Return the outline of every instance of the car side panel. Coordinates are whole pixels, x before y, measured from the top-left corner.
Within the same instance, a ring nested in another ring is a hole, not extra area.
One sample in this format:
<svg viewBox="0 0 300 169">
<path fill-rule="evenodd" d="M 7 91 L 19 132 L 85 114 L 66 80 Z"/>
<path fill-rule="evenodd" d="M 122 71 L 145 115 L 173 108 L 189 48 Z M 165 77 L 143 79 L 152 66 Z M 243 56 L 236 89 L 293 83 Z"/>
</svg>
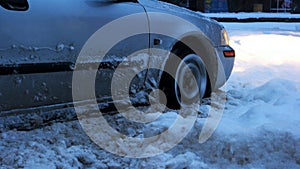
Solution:
<svg viewBox="0 0 300 169">
<path fill-rule="evenodd" d="M 144 8 L 140 4 L 132 2 L 119 2 L 107 0 L 51 0 L 47 1 L 35 0 L 29 0 L 29 10 L 24 12 L 10 11 L 0 7 L 0 22 L 1 26 L 0 31 L 0 69 L 5 71 L 0 76 L 0 111 L 8 111 L 14 109 L 23 109 L 40 106 L 70 102 L 72 101 L 72 70 L 77 57 L 82 47 L 92 34 L 103 26 L 111 21 L 135 13 L 145 13 Z M 124 57 L 129 53 L 138 49 L 148 48 L 149 42 L 149 35 L 143 35 L 128 39 L 129 42 L 123 43 L 109 52 L 108 55 L 116 57 Z M 109 87 L 110 83 L 108 75 L 114 70 L 110 68 L 101 68 L 98 72 L 96 81 L 97 87 L 96 95 L 100 98 L 109 96 L 110 91 Z M 145 32 L 148 32 L 148 22 L 145 14 L 145 20 L 138 24 L 145 26 Z M 44 65 L 50 66 L 46 69 Z"/>
</svg>

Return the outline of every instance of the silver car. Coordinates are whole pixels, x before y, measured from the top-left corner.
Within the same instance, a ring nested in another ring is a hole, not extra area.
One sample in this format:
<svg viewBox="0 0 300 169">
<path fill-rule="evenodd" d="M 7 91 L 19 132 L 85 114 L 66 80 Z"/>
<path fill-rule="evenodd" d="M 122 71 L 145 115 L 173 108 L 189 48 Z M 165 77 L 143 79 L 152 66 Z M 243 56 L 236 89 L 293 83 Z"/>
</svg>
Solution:
<svg viewBox="0 0 300 169">
<path fill-rule="evenodd" d="M 233 49 L 229 46 L 227 34 L 223 26 L 218 23 L 191 10 L 168 3 L 155 0 L 51 0 L 47 1 L 37 0 L 1 0 L 0 15 L 0 112 L 6 112 L 39 109 L 53 109 L 71 105 L 76 101 L 80 101 L 71 96 L 75 89 L 72 85 L 74 69 L 97 69 L 97 74 L 94 82 L 95 86 L 95 92 L 98 102 L 110 102 L 112 93 L 111 85 L 114 73 L 121 63 L 133 69 L 134 65 L 145 65 L 145 69 L 136 74 L 130 84 L 130 90 L 129 94 L 133 103 L 140 92 L 149 93 L 155 89 L 159 89 L 164 92 L 167 99 L 167 106 L 171 108 L 177 108 L 181 103 L 183 96 L 187 100 L 209 96 L 212 91 L 224 85 L 231 73 L 233 67 L 235 54 Z M 119 26 L 109 29 L 107 34 L 99 38 L 98 53 L 103 58 L 100 62 L 87 56 L 85 62 L 78 62 L 78 56 L 82 55 L 82 51 L 87 49 L 86 44 L 96 32 L 120 20 Z M 135 30 L 137 27 L 142 32 L 120 40 L 111 48 L 103 54 L 102 48 L 107 44 L 119 33 Z M 191 83 L 182 63 L 188 66 L 196 79 L 196 83 Z M 142 51 L 149 54 L 131 59 L 126 58 L 137 51 Z M 139 19 L 131 19 L 132 23 L 122 23 L 122 19 L 137 17 Z M 181 60 L 177 63 L 172 55 L 178 56 Z M 149 102 L 146 96 L 146 101 L 141 99 L 135 102 Z M 153 49 L 160 49 L 155 51 L 160 51 L 153 56 Z M 97 67 L 93 67 L 93 63 L 97 63 Z M 84 96 L 82 100 L 90 99 Z M 86 90 L 78 88 L 81 92 Z"/>
</svg>

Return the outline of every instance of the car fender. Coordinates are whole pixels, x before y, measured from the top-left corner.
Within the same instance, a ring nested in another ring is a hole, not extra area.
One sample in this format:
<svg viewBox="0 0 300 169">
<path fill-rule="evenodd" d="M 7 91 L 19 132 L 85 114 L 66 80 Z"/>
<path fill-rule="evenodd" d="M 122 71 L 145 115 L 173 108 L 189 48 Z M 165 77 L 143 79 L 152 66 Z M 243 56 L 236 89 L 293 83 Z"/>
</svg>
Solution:
<svg viewBox="0 0 300 169">
<path fill-rule="evenodd" d="M 153 57 L 150 58 L 150 67 L 157 67 L 161 66 L 160 68 L 162 71 L 170 55 L 170 51 L 172 51 L 177 47 L 176 44 L 180 41 L 182 42 L 192 49 L 195 53 L 201 57 L 207 67 L 207 71 L 209 75 L 211 82 L 212 89 L 215 89 L 221 86 L 225 81 L 222 75 L 225 72 L 222 68 L 222 64 L 219 58 L 215 48 L 213 44 L 209 38 L 195 25 L 184 19 L 180 17 L 169 14 L 157 12 L 147 12 L 149 20 L 150 26 L 150 41 L 154 41 L 154 39 L 159 39 L 163 42 L 159 45 L 151 44 L 152 50 L 151 54 L 155 53 L 154 50 L 161 49 L 159 56 Z M 156 64 L 155 66 L 152 64 Z"/>
</svg>

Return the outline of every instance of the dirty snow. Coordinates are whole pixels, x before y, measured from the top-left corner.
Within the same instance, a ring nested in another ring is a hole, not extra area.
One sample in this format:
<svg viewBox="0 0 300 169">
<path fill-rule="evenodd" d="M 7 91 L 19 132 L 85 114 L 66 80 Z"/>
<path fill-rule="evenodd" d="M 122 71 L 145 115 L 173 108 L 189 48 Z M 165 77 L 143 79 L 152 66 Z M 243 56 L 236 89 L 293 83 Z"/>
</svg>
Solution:
<svg viewBox="0 0 300 169">
<path fill-rule="evenodd" d="M 132 159 L 111 154 L 94 144 L 84 132 L 77 121 L 58 123 L 38 129 L 27 131 L 9 131 L 0 133 L 0 168 L 154 168 L 176 168 L 180 169 L 185 168 L 197 169 L 228 168 L 300 168 L 300 80 L 299 76 L 300 70 L 299 66 L 300 62 L 299 50 L 300 38 L 300 23 L 246 23 L 242 24 L 232 23 L 226 23 L 225 25 L 231 38 L 231 45 L 236 51 L 236 62 L 232 75 L 227 84 L 222 90 L 227 92 L 227 99 L 223 116 L 217 129 L 210 139 L 202 144 L 198 143 L 199 134 L 206 119 L 204 114 L 208 114 L 211 108 L 218 105 L 218 103 L 205 104 L 200 107 L 201 113 L 192 130 L 182 142 L 169 151 L 154 157 L 142 159 Z M 154 135 L 158 132 L 163 131 L 171 124 L 174 117 L 174 111 L 169 111 L 158 118 L 156 122 L 144 125 L 137 125 L 127 121 L 119 114 L 105 117 L 115 129 L 130 136 Z"/>
</svg>

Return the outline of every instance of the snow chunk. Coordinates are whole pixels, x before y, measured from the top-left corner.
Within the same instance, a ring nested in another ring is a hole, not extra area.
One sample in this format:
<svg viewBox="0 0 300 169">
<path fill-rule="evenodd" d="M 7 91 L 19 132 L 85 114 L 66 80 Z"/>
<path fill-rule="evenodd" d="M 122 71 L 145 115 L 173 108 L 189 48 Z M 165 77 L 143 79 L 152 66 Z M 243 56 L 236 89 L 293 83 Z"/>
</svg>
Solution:
<svg viewBox="0 0 300 169">
<path fill-rule="evenodd" d="M 273 103 L 282 97 L 286 96 L 292 93 L 297 92 L 297 89 L 295 85 L 293 85 L 293 83 L 287 80 L 279 79 L 274 79 L 270 81 L 261 86 L 250 91 L 248 95 L 246 96 L 245 100 L 250 101 L 257 100 L 261 100 L 267 103 Z"/>
<path fill-rule="evenodd" d="M 191 168 L 196 168 L 200 169 L 203 168 L 207 168 L 207 165 L 202 162 L 200 162 L 200 157 L 191 152 L 189 152 L 182 154 L 178 155 L 172 159 L 166 162 L 166 168 L 170 169 L 174 169 Z"/>
</svg>

